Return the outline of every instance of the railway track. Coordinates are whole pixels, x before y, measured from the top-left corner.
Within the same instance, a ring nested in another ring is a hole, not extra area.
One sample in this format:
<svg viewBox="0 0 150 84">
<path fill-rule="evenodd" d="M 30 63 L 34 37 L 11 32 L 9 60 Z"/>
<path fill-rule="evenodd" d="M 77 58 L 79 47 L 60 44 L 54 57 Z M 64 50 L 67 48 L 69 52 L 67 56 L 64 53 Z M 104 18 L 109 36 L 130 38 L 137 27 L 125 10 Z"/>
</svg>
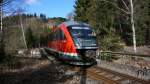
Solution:
<svg viewBox="0 0 150 84">
<path fill-rule="evenodd" d="M 120 73 L 110 70 L 95 66 L 93 67 L 92 67 L 88 69 L 87 70 L 87 75 L 88 77 L 96 80 L 100 80 L 101 81 L 105 83 L 103 84 L 150 84 L 150 81 L 148 81 L 136 78 L 125 74 Z"/>
<path fill-rule="evenodd" d="M 124 74 L 117 72 L 107 69 L 95 66 L 88 68 L 82 67 L 84 68 L 78 67 L 71 67 L 67 66 L 69 67 L 66 66 L 66 70 L 76 71 L 77 73 L 83 75 L 84 78 L 85 76 L 94 80 L 98 80 L 103 82 L 103 84 L 150 84 L 150 81 L 143 80 L 138 78 L 134 77 Z M 48 57 L 49 60 L 54 61 L 54 59 Z M 84 84 L 86 84 L 85 82 Z"/>
</svg>

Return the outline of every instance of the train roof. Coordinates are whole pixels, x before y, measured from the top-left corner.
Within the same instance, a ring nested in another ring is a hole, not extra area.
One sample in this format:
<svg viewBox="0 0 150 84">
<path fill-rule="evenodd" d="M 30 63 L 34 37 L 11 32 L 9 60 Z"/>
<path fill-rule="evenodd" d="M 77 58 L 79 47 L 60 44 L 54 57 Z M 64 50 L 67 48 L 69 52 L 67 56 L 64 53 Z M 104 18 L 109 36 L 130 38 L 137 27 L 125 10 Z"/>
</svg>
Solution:
<svg viewBox="0 0 150 84">
<path fill-rule="evenodd" d="M 63 24 L 65 24 L 68 28 L 68 26 L 77 25 L 83 25 L 88 26 L 90 25 L 83 22 L 73 21 L 67 21 L 62 23 Z"/>
</svg>

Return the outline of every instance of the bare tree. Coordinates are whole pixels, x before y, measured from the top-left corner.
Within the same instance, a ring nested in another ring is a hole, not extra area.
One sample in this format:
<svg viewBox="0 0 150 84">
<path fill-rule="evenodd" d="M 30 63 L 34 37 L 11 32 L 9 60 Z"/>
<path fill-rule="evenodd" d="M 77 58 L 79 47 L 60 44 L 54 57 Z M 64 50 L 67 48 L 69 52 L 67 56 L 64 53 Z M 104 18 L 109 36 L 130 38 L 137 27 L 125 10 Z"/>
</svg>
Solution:
<svg viewBox="0 0 150 84">
<path fill-rule="evenodd" d="M 68 20 L 74 20 L 74 15 L 75 15 L 74 11 L 72 12 L 71 12 L 66 16 Z"/>
<path fill-rule="evenodd" d="M 134 7 L 133 7 L 133 0 L 129 0 L 130 3 L 130 6 L 128 6 L 124 0 L 119 0 L 122 1 L 123 5 L 125 6 L 125 9 L 119 7 L 116 2 L 112 2 L 108 0 L 100 0 L 112 4 L 114 6 L 119 10 L 125 13 L 125 14 L 127 14 L 127 15 L 129 14 L 130 15 L 130 20 L 131 22 L 130 23 L 131 23 L 131 28 L 132 28 L 132 35 L 133 35 L 133 46 L 134 46 L 134 51 L 136 53 L 137 52 L 137 49 L 136 49 L 136 34 L 135 34 L 135 26 L 134 26 Z M 117 1 L 117 0 L 114 0 L 114 1 Z M 125 10 L 126 9 L 126 10 Z"/>
<path fill-rule="evenodd" d="M 25 46 L 26 50 L 28 48 L 27 45 L 25 34 L 25 33 L 22 20 L 22 14 L 23 10 L 20 8 L 19 7 L 17 12 L 19 16 L 20 26 L 22 31 L 23 39 Z"/>
<path fill-rule="evenodd" d="M 1 24 L 0 35 L 0 57 L 2 60 L 5 54 L 4 49 L 4 41 L 3 43 L 4 38 L 3 29 L 2 31 L 3 27 L 3 0 L 1 0 L 0 3 L 0 16 L 1 20 L 0 18 L 1 23 L 0 26 Z"/>
<path fill-rule="evenodd" d="M 3 17 L 6 15 L 11 15 L 17 13 L 16 11 L 17 11 L 18 6 L 19 6 L 21 5 L 17 5 L 23 0 L 17 1 L 19 0 L 0 0 L 0 22 L 1 20 L 0 27 L 0 49 L 3 50 L 4 46 L 4 41 L 3 43 L 4 39 L 4 34 L 3 21 Z M 1 52 L 1 51 L 0 50 L 0 52 Z"/>
<path fill-rule="evenodd" d="M 131 23 L 133 35 L 133 39 L 134 49 L 135 54 L 137 52 L 136 47 L 136 37 L 135 33 L 134 20 L 134 15 L 133 2 L 134 1 L 130 0 L 130 6 L 131 6 L 130 10 L 131 14 L 130 13 L 131 18 L 129 19 L 131 19 Z"/>
<path fill-rule="evenodd" d="M 1 0 L 0 3 L 0 16 L 1 20 L 0 18 L 1 24 L 0 22 L 1 26 L 0 30 L 2 31 L 3 29 L 3 17 L 6 15 L 11 15 L 15 13 L 16 13 L 17 9 L 19 5 L 18 5 L 21 1 L 20 2 L 17 0 Z"/>
<path fill-rule="evenodd" d="M 1 28 L 0 30 L 2 31 L 2 29 L 3 21 L 2 23 L 3 19 L 3 11 L 2 0 L 0 3 L 0 16 L 1 20 L 0 18 L 1 24 L 0 22 Z"/>
</svg>

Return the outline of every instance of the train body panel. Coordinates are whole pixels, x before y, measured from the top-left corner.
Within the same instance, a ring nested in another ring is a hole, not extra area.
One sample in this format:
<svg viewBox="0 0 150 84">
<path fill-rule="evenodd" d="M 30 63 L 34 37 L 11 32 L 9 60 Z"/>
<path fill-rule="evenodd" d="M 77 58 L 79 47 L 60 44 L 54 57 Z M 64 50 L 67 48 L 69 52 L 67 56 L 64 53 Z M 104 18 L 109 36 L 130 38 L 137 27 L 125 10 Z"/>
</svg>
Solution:
<svg viewBox="0 0 150 84">
<path fill-rule="evenodd" d="M 97 48 L 98 48 L 96 43 L 96 39 L 94 35 L 92 35 L 93 31 L 90 29 L 88 25 L 84 23 L 80 23 L 72 21 L 68 21 L 70 22 L 65 22 L 56 27 L 57 28 L 52 29 L 52 31 L 49 36 L 48 45 L 47 50 L 49 50 L 49 52 L 53 52 L 58 59 L 67 63 L 75 65 L 91 65 L 96 63 L 95 58 L 96 57 L 91 55 L 97 55 L 93 53 L 96 53 Z M 83 35 L 80 35 L 81 34 Z"/>
</svg>

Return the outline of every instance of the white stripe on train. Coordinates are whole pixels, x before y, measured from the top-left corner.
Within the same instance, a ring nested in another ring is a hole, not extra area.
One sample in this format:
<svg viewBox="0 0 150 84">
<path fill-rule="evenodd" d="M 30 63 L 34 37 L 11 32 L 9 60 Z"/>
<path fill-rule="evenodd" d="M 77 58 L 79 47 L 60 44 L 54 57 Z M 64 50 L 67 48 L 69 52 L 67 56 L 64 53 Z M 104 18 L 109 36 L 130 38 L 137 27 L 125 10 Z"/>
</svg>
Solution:
<svg viewBox="0 0 150 84">
<path fill-rule="evenodd" d="M 60 53 L 61 54 L 73 56 L 77 56 L 77 53 L 69 53 L 63 52 L 50 48 L 46 48 L 46 49 L 51 51 Z"/>
</svg>

